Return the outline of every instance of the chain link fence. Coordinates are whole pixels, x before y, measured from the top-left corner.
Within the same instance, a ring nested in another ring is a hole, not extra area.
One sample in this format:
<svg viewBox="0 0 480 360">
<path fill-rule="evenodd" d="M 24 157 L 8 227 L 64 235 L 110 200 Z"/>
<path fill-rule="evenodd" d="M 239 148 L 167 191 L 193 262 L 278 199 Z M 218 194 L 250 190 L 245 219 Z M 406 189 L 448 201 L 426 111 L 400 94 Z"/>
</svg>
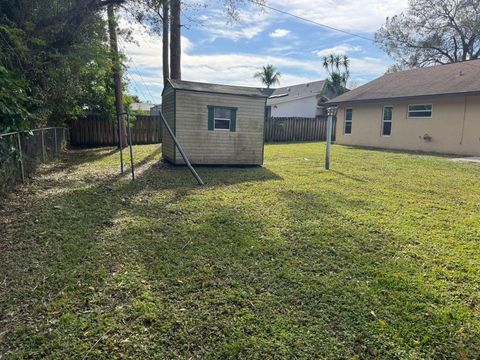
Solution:
<svg viewBox="0 0 480 360">
<path fill-rule="evenodd" d="M 0 194 L 12 188 L 17 184 L 26 181 L 35 171 L 39 163 L 46 163 L 56 157 L 60 152 L 66 148 L 69 138 L 69 134 L 67 128 L 55 127 L 36 129 L 28 131 L 0 134 Z"/>
</svg>

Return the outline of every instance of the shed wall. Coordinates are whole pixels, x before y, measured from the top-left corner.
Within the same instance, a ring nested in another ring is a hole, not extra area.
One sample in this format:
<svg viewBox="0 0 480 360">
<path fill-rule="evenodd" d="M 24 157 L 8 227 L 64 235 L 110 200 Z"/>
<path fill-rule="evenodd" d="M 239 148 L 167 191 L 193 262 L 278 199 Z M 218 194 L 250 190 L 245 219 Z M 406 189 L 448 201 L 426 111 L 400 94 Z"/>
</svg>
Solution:
<svg viewBox="0 0 480 360">
<path fill-rule="evenodd" d="M 265 99 L 253 97 L 176 90 L 176 135 L 190 160 L 194 164 L 259 165 L 263 164 L 263 140 L 265 105 Z M 236 131 L 208 130 L 208 105 L 233 107 L 237 107 Z M 181 156 L 177 151 L 175 163 L 183 164 Z"/>
<path fill-rule="evenodd" d="M 371 104 L 363 104 L 341 105 L 337 115 L 338 121 L 336 139 L 338 144 L 369 146 L 373 147 L 410 150 L 445 153 L 480 156 L 480 96 L 437 98 L 425 100 L 386 102 Z M 432 118 L 408 118 L 408 106 L 416 104 L 433 104 Z M 393 106 L 392 132 L 390 136 L 381 136 L 381 126 L 384 106 Z M 345 108 L 353 108 L 352 134 L 348 135 L 344 134 Z M 432 141 L 426 141 L 422 138 L 426 133 L 432 137 Z"/>
<path fill-rule="evenodd" d="M 162 99 L 162 111 L 167 122 L 175 134 L 175 90 L 171 86 L 167 86 L 163 94 Z M 165 126 L 162 126 L 162 151 L 163 157 L 172 162 L 174 162 L 175 152 L 174 143 Z"/>
</svg>

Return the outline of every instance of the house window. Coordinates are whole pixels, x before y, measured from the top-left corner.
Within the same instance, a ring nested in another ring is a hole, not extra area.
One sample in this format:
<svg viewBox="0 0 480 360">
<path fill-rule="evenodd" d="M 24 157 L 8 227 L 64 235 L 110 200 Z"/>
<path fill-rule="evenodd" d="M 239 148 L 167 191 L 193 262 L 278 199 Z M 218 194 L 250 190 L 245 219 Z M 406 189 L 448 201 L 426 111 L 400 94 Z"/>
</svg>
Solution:
<svg viewBox="0 0 480 360">
<path fill-rule="evenodd" d="M 345 112 L 344 132 L 344 134 L 351 134 L 352 132 L 352 123 L 353 113 L 353 109 L 346 109 Z"/>
<path fill-rule="evenodd" d="M 236 131 L 236 116 L 237 108 L 230 107 L 214 106 L 208 106 L 208 130 L 232 131 Z"/>
<path fill-rule="evenodd" d="M 382 129 L 382 136 L 390 136 L 391 134 L 392 127 L 392 123 L 393 107 L 389 106 L 385 106 L 383 110 Z"/>
<path fill-rule="evenodd" d="M 432 113 L 433 107 L 431 104 L 422 104 L 418 105 L 409 105 L 408 108 L 408 117 L 411 118 L 430 118 L 432 117 Z"/>
</svg>

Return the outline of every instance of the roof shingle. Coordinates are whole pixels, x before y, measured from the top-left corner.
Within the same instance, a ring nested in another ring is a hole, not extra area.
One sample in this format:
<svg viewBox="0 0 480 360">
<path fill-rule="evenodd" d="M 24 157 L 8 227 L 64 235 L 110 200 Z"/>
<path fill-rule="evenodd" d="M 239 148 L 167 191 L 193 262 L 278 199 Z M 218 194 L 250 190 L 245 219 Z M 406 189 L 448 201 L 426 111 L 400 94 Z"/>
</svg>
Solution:
<svg viewBox="0 0 480 360">
<path fill-rule="evenodd" d="M 174 89 L 185 90 L 223 94 L 238 95 L 267 98 L 271 94 L 266 89 L 249 87 L 216 84 L 195 82 L 189 81 L 169 79 L 169 83 L 171 84 Z"/>
<path fill-rule="evenodd" d="M 268 105 L 274 105 L 280 103 L 291 101 L 320 94 L 324 90 L 325 81 L 323 80 L 313 82 L 301 84 L 275 89 L 271 95 L 271 97 L 268 101 Z"/>
<path fill-rule="evenodd" d="M 452 95 L 476 93 L 480 94 L 480 59 L 456 63 L 415 69 L 386 74 L 368 83 L 329 101 L 328 104 L 334 104 L 360 102 L 372 102 L 391 99 L 401 99 L 442 95 Z"/>
</svg>

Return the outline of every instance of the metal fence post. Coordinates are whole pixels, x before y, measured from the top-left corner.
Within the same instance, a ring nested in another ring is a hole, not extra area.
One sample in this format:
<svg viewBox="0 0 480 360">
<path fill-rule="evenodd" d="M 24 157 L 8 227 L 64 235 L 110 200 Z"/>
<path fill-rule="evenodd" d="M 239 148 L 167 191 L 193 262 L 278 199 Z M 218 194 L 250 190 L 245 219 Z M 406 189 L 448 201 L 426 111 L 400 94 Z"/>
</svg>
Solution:
<svg viewBox="0 0 480 360">
<path fill-rule="evenodd" d="M 19 151 L 19 156 L 21 172 L 22 179 L 22 183 L 25 183 L 25 176 L 23 160 L 22 148 L 21 141 L 20 133 L 18 131 L 17 135 L 17 139 Z"/>
<path fill-rule="evenodd" d="M 57 129 L 55 126 L 54 131 L 54 135 L 55 149 L 55 153 L 57 156 L 58 152 L 57 136 Z"/>
<path fill-rule="evenodd" d="M 127 122 L 129 139 L 130 157 L 131 165 L 132 181 L 136 180 L 135 179 L 134 162 L 133 158 L 132 139 L 132 132 L 130 124 L 130 116 L 128 111 L 127 114 Z"/>
<path fill-rule="evenodd" d="M 41 137 L 42 147 L 42 151 L 43 163 L 46 163 L 46 156 L 45 143 L 44 134 L 44 130 L 42 127 L 41 132 Z"/>
</svg>

